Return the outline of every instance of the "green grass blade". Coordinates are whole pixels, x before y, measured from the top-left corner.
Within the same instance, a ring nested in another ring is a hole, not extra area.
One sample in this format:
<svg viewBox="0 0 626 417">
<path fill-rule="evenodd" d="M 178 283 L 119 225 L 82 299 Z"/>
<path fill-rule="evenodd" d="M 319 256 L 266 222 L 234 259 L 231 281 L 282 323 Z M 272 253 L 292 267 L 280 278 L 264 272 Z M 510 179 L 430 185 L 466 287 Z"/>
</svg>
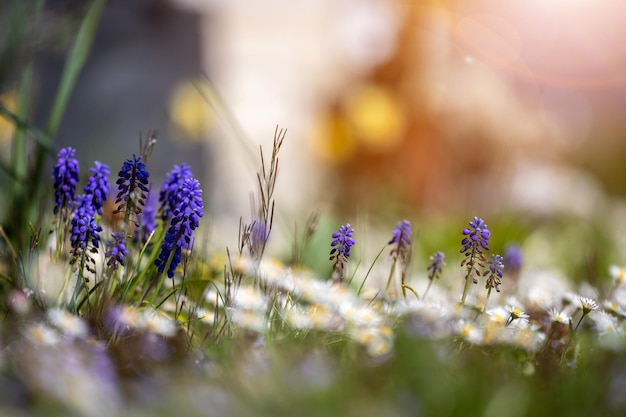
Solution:
<svg viewBox="0 0 626 417">
<path fill-rule="evenodd" d="M 107 0 L 94 0 L 91 4 L 80 26 L 74 45 L 69 53 L 56 96 L 46 125 L 45 132 L 48 136 L 52 138 L 56 135 L 68 102 L 79 75 L 87 59 L 106 1 Z"/>
<path fill-rule="evenodd" d="M 87 59 L 105 5 L 107 0 L 93 0 L 89 6 L 80 26 L 74 43 L 68 55 L 59 86 L 43 133 L 53 142 L 55 138 L 70 97 L 80 73 Z M 29 196 L 31 200 L 28 205 L 30 219 L 37 216 L 36 209 L 37 205 L 32 202 L 39 198 L 40 179 L 44 164 L 44 159 L 47 149 L 43 147 L 38 147 L 32 172 L 30 185 Z"/>
</svg>

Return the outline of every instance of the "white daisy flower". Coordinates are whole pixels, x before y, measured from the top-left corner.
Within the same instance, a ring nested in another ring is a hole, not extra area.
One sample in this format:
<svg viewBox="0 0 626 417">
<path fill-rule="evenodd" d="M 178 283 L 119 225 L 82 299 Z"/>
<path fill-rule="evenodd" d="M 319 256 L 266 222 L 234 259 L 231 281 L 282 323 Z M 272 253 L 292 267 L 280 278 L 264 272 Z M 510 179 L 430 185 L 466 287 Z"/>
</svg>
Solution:
<svg viewBox="0 0 626 417">
<path fill-rule="evenodd" d="M 84 320 L 62 309 L 51 309 L 47 311 L 46 316 L 48 322 L 65 334 L 74 337 L 87 337 L 89 332 L 88 327 Z"/>
</svg>

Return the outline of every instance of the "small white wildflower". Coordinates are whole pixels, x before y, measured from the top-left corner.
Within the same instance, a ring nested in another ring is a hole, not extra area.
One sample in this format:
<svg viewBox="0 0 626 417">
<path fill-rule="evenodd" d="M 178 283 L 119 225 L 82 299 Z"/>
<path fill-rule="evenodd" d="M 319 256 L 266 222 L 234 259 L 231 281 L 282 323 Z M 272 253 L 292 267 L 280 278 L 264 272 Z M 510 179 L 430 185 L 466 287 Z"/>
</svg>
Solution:
<svg viewBox="0 0 626 417">
<path fill-rule="evenodd" d="M 64 310 L 58 309 L 51 309 L 47 311 L 46 316 L 49 323 L 67 335 L 74 337 L 87 337 L 89 332 L 87 324 L 80 318 Z"/>
<path fill-rule="evenodd" d="M 148 309 L 142 313 L 139 328 L 146 330 L 149 332 L 160 335 L 164 337 L 173 337 L 177 331 L 176 323 L 169 317 L 155 310 Z"/>
<path fill-rule="evenodd" d="M 462 337 L 467 341 L 473 344 L 479 345 L 484 343 L 484 334 L 483 330 L 477 327 L 474 323 L 464 320 L 460 320 L 456 325 L 456 331 L 458 335 Z"/>
<path fill-rule="evenodd" d="M 493 308 L 486 311 L 487 316 L 489 317 L 489 321 L 493 323 L 505 324 L 507 322 L 511 315 L 510 311 L 501 306 L 498 306 Z"/>
<path fill-rule="evenodd" d="M 566 313 L 555 308 L 554 308 L 549 311 L 549 316 L 552 322 L 560 323 L 565 324 L 569 324 L 571 320 L 571 317 L 566 314 Z"/>
<path fill-rule="evenodd" d="M 49 346 L 57 344 L 61 339 L 59 332 L 55 329 L 44 323 L 38 323 L 30 326 L 25 330 L 25 334 L 28 339 L 33 343 L 45 346 Z"/>
<path fill-rule="evenodd" d="M 626 318 L 626 311 L 618 304 L 614 301 L 608 300 L 604 300 L 602 304 L 605 310 L 606 310 L 622 318 Z"/>
<path fill-rule="evenodd" d="M 334 331 L 343 330 L 344 319 L 332 311 L 322 305 L 311 305 L 307 310 L 314 328 L 322 330 Z"/>
<path fill-rule="evenodd" d="M 616 286 L 619 287 L 623 285 L 626 281 L 626 268 L 616 265 L 611 265 L 609 268 L 609 273 L 611 277 L 614 281 Z"/>
<path fill-rule="evenodd" d="M 516 346 L 520 348 L 524 349 L 528 351 L 536 351 L 540 349 L 543 345 L 546 337 L 544 333 L 540 332 L 536 326 L 529 325 L 524 328 L 519 329 L 516 333 L 514 341 Z"/>
<path fill-rule="evenodd" d="M 582 309 L 583 311 L 583 315 L 585 315 L 593 311 L 597 311 L 599 308 L 598 304 L 592 299 L 585 297 L 579 297 L 578 300 L 578 307 Z"/>
<path fill-rule="evenodd" d="M 367 352 L 374 357 L 379 357 L 389 353 L 391 351 L 393 344 L 393 332 L 389 327 L 365 326 L 366 327 L 356 328 L 351 331 L 351 337 L 366 348 Z"/>
<path fill-rule="evenodd" d="M 244 286 L 237 289 L 233 298 L 233 305 L 242 309 L 259 310 L 266 310 L 268 303 L 267 297 L 257 288 L 248 286 Z"/>
<path fill-rule="evenodd" d="M 117 312 L 117 320 L 116 325 L 121 326 L 127 330 L 136 329 L 140 327 L 142 323 L 142 318 L 141 313 L 136 307 L 124 305 L 121 306 Z"/>
<path fill-rule="evenodd" d="M 619 325 L 616 317 L 610 315 L 600 310 L 599 312 L 589 317 L 594 321 L 596 331 L 601 335 L 611 333 L 616 333 Z"/>
<path fill-rule="evenodd" d="M 344 304 L 339 309 L 340 313 L 346 320 L 355 325 L 361 326 L 370 325 L 379 325 L 382 321 L 382 317 L 378 315 L 376 311 L 370 307 L 364 306 L 358 306 L 350 304 Z"/>
<path fill-rule="evenodd" d="M 525 269 L 520 277 L 517 294 L 525 307 L 533 311 L 542 310 L 546 311 L 550 308 L 558 306 L 560 301 L 564 294 L 571 292 L 569 282 L 567 278 L 559 274 L 545 270 L 541 270 Z M 513 305 L 523 308 L 522 305 L 515 303 L 506 303 Z"/>
<path fill-rule="evenodd" d="M 214 311 L 210 311 L 205 309 L 196 309 L 195 313 L 198 319 L 204 323 L 207 323 L 213 325 L 215 322 L 216 317 Z"/>
<path fill-rule="evenodd" d="M 230 308 L 229 311 L 229 316 L 233 323 L 240 327 L 260 333 L 263 333 L 268 330 L 269 324 L 264 315 L 264 314 L 251 310 L 246 310 Z"/>
<path fill-rule="evenodd" d="M 285 314 L 286 321 L 292 326 L 299 329 L 305 329 L 312 328 L 313 324 L 311 319 L 310 312 L 296 305 L 286 311 Z"/>
<path fill-rule="evenodd" d="M 524 320 L 528 320 L 529 316 L 529 315 L 523 312 L 523 311 L 516 307 L 510 306 L 506 306 L 505 308 L 510 314 L 507 325 L 508 324 L 509 324 L 515 320 L 519 319 Z"/>
</svg>

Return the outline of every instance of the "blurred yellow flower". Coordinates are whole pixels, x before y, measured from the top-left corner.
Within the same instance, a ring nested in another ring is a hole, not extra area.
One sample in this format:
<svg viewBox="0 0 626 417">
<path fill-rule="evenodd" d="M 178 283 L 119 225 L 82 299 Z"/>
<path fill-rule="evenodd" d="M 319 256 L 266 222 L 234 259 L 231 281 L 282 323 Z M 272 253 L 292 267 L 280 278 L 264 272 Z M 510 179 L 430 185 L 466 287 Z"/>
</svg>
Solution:
<svg viewBox="0 0 626 417">
<path fill-rule="evenodd" d="M 325 114 L 320 117 L 315 126 L 313 136 L 310 141 L 311 147 L 314 153 L 323 160 L 335 164 L 340 164 L 345 162 L 351 158 L 355 151 L 357 143 L 354 134 L 345 118 L 338 114 Z"/>
<path fill-rule="evenodd" d="M 403 109 L 397 96 L 391 91 L 382 87 L 371 85 L 367 85 L 351 90 L 346 99 L 346 117 L 350 124 L 355 130 L 356 137 L 368 151 L 378 152 L 387 152 L 395 148 L 401 142 L 406 125 Z"/>
<path fill-rule="evenodd" d="M 14 134 L 15 126 L 13 122 L 4 116 L 0 114 L 0 144 L 7 144 L 12 138 Z M 18 98 L 16 90 L 12 90 L 0 95 L 0 103 L 7 109 L 15 114 L 18 108 Z"/>
<path fill-rule="evenodd" d="M 176 87 L 169 101 L 169 114 L 171 121 L 176 129 L 181 132 L 183 137 L 177 135 L 173 135 L 181 140 L 185 139 L 193 141 L 199 141 L 204 139 L 213 126 L 214 122 L 212 110 L 209 102 L 213 96 L 213 91 L 210 85 L 206 82 L 186 81 Z"/>
</svg>

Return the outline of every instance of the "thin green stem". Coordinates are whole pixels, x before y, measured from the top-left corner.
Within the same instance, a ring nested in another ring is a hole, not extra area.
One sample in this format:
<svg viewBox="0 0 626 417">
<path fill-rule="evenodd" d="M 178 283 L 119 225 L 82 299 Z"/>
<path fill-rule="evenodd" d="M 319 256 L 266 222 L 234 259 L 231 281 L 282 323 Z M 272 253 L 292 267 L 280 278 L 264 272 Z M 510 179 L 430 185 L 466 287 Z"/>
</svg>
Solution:
<svg viewBox="0 0 626 417">
<path fill-rule="evenodd" d="M 434 279 L 435 278 L 431 276 L 430 278 L 429 276 L 429 282 L 427 287 L 422 297 L 422 299 L 425 299 L 430 289 Z"/>
<path fill-rule="evenodd" d="M 472 264 L 468 270 L 468 272 L 465 278 L 466 282 L 465 283 L 463 294 L 462 293 L 461 305 L 465 304 L 466 297 L 469 291 L 471 279 L 471 274 L 473 270 L 474 269 Z"/>
<path fill-rule="evenodd" d="M 70 310 L 74 312 L 74 313 L 78 313 L 78 307 L 76 302 L 80 293 L 86 286 L 85 282 L 84 273 L 85 261 L 86 255 L 83 253 L 81 257 L 80 264 L 78 271 L 78 275 L 76 280 L 76 284 L 74 290 L 70 303 Z"/>
<path fill-rule="evenodd" d="M 486 311 L 486 307 L 492 290 L 491 286 L 488 290 L 487 296 L 485 300 L 485 302 L 483 306 L 482 312 L 484 312 Z"/>
<path fill-rule="evenodd" d="M 584 318 L 587 315 L 584 312 L 583 313 L 580 319 L 574 329 L 574 331 L 576 331 Z"/>
<path fill-rule="evenodd" d="M 405 284 L 406 276 L 406 268 L 407 267 L 403 268 L 401 276 L 401 286 L 402 290 L 403 298 L 406 298 L 406 288 L 409 287 Z M 411 288 L 416 295 L 417 297 L 417 293 Z"/>
<path fill-rule="evenodd" d="M 395 274 L 395 270 L 397 262 L 397 258 L 395 258 L 391 268 L 390 271 L 390 273 L 387 282 L 385 292 L 388 292 L 391 285 L 392 280 Z"/>
<path fill-rule="evenodd" d="M 474 270 L 474 264 L 475 248 L 473 248 L 470 256 L 468 272 L 465 278 L 466 282 L 465 283 L 463 294 L 462 293 L 461 305 L 464 306 L 467 295 L 469 291 L 471 280 L 471 275 Z"/>
<path fill-rule="evenodd" d="M 373 267 L 387 246 L 388 245 L 384 245 L 377 255 L 372 263 L 369 268 L 358 290 L 357 295 L 360 295 L 367 279 L 370 274 Z"/>
</svg>

